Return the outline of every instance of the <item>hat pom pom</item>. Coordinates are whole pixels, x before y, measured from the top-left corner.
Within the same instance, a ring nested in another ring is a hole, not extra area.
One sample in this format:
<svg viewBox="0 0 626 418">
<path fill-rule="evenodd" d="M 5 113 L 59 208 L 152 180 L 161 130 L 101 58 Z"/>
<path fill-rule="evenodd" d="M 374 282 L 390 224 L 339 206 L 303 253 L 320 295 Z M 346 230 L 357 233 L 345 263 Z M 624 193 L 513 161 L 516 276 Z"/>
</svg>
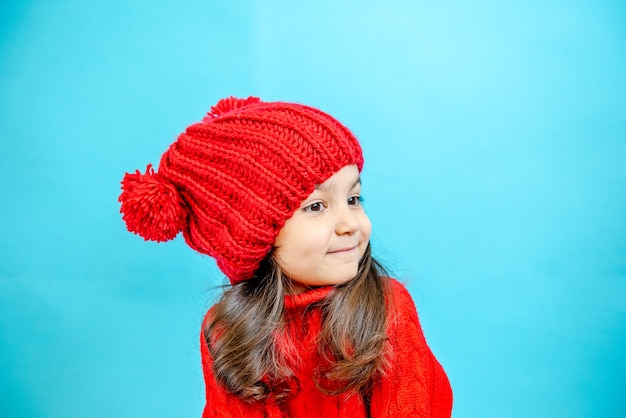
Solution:
<svg viewBox="0 0 626 418">
<path fill-rule="evenodd" d="M 148 165 L 145 174 L 141 174 L 139 170 L 132 174 L 126 173 L 122 181 L 122 192 L 119 197 L 121 204 L 121 213 L 129 231 L 141 236 L 146 240 L 161 242 L 173 239 L 184 228 L 185 214 L 183 202 L 175 186 L 153 170 L 152 165 Z"/>
<path fill-rule="evenodd" d="M 248 105 L 261 102 L 259 98 L 250 96 L 250 97 L 243 99 L 232 97 L 222 99 L 214 106 L 212 106 L 210 111 L 204 119 L 204 121 L 208 121 L 215 118 L 223 115 L 227 113 L 236 109 L 244 107 Z"/>
</svg>

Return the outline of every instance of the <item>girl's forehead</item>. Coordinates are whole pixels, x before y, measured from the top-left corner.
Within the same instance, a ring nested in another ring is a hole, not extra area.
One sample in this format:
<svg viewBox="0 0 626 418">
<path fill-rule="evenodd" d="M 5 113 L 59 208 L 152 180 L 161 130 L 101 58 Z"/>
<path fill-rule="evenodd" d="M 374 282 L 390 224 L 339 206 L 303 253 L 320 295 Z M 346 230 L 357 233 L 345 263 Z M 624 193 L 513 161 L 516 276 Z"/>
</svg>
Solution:
<svg viewBox="0 0 626 418">
<path fill-rule="evenodd" d="M 361 184 L 360 174 L 356 165 L 350 165 L 343 168 L 334 174 L 324 182 L 315 186 L 315 190 L 322 191 L 331 191 L 335 189 L 341 189 L 346 188 L 351 189 L 355 187 L 356 185 Z"/>
</svg>

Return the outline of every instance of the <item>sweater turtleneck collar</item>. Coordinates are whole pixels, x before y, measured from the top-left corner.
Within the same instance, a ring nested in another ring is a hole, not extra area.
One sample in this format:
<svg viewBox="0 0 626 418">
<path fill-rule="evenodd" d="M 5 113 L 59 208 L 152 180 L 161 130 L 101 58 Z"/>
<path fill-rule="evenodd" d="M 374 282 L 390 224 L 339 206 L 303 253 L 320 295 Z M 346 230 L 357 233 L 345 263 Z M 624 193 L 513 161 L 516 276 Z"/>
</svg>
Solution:
<svg viewBox="0 0 626 418">
<path fill-rule="evenodd" d="M 330 293 L 334 286 L 324 286 L 310 289 L 298 294 L 290 295 L 285 295 L 285 303 L 284 305 L 286 309 L 295 309 L 308 306 L 314 303 L 318 302 L 322 300 Z"/>
</svg>

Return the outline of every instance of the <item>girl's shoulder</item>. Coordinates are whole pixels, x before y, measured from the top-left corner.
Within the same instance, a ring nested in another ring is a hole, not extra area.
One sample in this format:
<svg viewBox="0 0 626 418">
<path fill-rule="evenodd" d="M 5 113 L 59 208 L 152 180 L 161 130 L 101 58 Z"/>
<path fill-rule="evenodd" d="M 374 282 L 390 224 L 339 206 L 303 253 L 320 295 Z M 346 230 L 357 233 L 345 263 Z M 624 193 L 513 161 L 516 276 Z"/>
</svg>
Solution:
<svg viewBox="0 0 626 418">
<path fill-rule="evenodd" d="M 387 291 L 387 296 L 391 305 L 404 308 L 409 308 L 415 310 L 415 305 L 411 296 L 411 295 L 405 285 L 396 279 L 391 277 L 384 277 L 383 279 L 385 283 Z"/>
<path fill-rule="evenodd" d="M 394 278 L 388 277 L 384 278 L 386 284 L 388 313 L 391 326 L 398 326 L 402 327 L 407 321 L 416 325 L 419 330 L 421 328 L 415 303 L 409 291 L 404 284 Z"/>
</svg>

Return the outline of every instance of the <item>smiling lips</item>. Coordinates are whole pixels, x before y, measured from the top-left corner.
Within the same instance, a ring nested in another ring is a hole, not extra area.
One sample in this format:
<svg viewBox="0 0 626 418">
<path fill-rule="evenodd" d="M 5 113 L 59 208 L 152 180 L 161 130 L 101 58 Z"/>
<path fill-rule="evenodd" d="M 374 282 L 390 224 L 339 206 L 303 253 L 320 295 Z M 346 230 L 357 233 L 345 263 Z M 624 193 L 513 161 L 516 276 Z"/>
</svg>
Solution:
<svg viewBox="0 0 626 418">
<path fill-rule="evenodd" d="M 351 247 L 350 247 L 332 251 L 329 251 L 328 254 L 337 254 L 348 253 L 354 250 L 359 246 L 356 245 Z"/>
</svg>

